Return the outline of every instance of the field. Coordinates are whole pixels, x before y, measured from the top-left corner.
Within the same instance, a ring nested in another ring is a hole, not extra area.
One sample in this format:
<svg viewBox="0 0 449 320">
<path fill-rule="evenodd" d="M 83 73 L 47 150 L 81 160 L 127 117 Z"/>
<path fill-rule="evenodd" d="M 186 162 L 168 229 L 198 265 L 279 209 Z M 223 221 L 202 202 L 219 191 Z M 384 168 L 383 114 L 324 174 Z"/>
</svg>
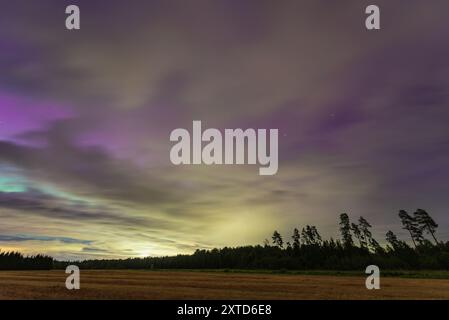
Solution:
<svg viewBox="0 0 449 320">
<path fill-rule="evenodd" d="M 449 299 L 449 279 L 418 279 L 391 277 L 381 277 L 381 290 L 366 290 L 365 285 L 365 277 L 353 276 L 271 274 L 173 271 L 113 271 L 109 270 L 81 271 L 81 289 L 70 291 L 65 288 L 66 275 L 62 269 L 51 271 L 0 271 L 0 299 Z"/>
</svg>

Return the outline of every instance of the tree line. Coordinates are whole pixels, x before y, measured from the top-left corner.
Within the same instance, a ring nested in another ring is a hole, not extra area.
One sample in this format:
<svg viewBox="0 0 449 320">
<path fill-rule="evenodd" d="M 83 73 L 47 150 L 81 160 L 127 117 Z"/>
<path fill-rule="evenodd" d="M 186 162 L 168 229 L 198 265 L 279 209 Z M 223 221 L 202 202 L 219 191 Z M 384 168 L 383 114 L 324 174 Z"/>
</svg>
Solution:
<svg viewBox="0 0 449 320">
<path fill-rule="evenodd" d="M 13 251 L 3 252 L 2 253 L 0 249 L 0 270 L 49 270 L 53 268 L 53 258 L 48 256 L 43 255 L 25 256 L 18 252 Z"/>
<path fill-rule="evenodd" d="M 384 269 L 449 269 L 449 240 L 445 243 L 437 240 L 436 233 L 438 225 L 424 209 L 417 209 L 412 215 L 403 210 L 399 210 L 399 218 L 403 227 L 411 237 L 409 243 L 398 238 L 391 230 L 385 234 L 387 245 L 382 247 L 371 232 L 372 226 L 364 217 L 360 217 L 355 221 L 351 221 L 347 213 L 340 214 L 339 220 L 340 239 L 323 240 L 316 226 L 307 225 L 301 229 L 295 227 L 287 242 L 278 231 L 274 231 L 270 240 L 266 239 L 262 245 L 206 250 L 197 250 L 191 255 L 104 260 L 89 260 L 74 262 L 55 262 L 55 268 L 63 268 L 71 263 L 77 264 L 80 268 L 91 269 L 244 269 L 341 270 L 360 270 L 371 264 L 375 264 Z"/>
</svg>

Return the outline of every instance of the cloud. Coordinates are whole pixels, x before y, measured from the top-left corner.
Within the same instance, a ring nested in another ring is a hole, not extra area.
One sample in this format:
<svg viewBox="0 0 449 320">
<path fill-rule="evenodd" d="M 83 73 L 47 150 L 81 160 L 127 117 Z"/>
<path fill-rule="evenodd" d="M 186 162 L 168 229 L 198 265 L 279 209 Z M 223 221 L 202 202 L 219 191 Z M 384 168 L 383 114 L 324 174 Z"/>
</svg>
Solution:
<svg viewBox="0 0 449 320">
<path fill-rule="evenodd" d="M 89 252 L 96 253 L 104 253 L 108 252 L 107 250 L 99 248 L 89 247 L 85 247 L 81 250 L 84 252 L 86 252 L 91 253 Z"/>
<path fill-rule="evenodd" d="M 0 235 L 0 242 L 13 242 L 36 241 L 41 241 L 45 242 L 56 241 L 68 244 L 89 244 L 93 242 L 89 240 L 87 240 L 76 239 L 65 237 L 42 236 L 40 235 Z"/>
<path fill-rule="evenodd" d="M 28 132 L 20 137 L 24 139 L 31 139 L 38 137 L 47 142 L 47 146 L 43 148 L 18 145 L 12 142 L 0 141 L 0 160 L 23 169 L 37 180 L 43 179 L 57 184 L 63 182 L 64 187 L 77 190 L 81 193 L 88 194 L 93 191 L 95 195 L 121 201 L 152 203 L 155 204 L 171 200 L 171 197 L 176 197 L 174 190 L 170 191 L 169 185 L 161 179 L 150 175 L 150 173 L 127 163 L 111 157 L 100 147 L 87 147 L 77 146 L 72 140 L 68 131 L 71 123 L 67 121 L 55 122 L 47 131 Z"/>
<path fill-rule="evenodd" d="M 94 205 L 87 206 L 83 204 L 53 197 L 38 191 L 28 191 L 30 192 L 10 193 L 0 192 L 0 207 L 16 211 L 16 215 L 22 214 L 31 215 L 37 215 L 52 219 L 72 220 L 83 221 L 101 221 L 104 223 L 114 223 L 122 225 L 140 225 L 148 223 L 142 219 L 135 218 L 124 215 L 120 215 L 114 212 L 116 210 L 108 209 L 99 210 Z"/>
</svg>

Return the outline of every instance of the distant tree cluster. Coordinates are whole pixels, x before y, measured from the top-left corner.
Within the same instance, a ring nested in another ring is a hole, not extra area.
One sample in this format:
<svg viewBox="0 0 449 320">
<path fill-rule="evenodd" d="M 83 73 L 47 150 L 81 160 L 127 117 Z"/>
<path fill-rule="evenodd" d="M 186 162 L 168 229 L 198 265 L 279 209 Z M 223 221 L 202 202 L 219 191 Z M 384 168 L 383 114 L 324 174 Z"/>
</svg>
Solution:
<svg viewBox="0 0 449 320">
<path fill-rule="evenodd" d="M 24 256 L 18 252 L 0 252 L 0 270 L 49 270 L 53 268 L 53 258 L 48 256 L 41 255 L 29 256 Z"/>
<path fill-rule="evenodd" d="M 290 241 L 284 242 L 284 238 L 278 231 L 274 231 L 270 242 L 267 238 L 263 245 L 205 250 L 197 250 L 193 255 L 181 255 L 166 257 L 155 257 L 114 260 L 89 260 L 75 263 L 81 268 L 88 269 L 147 269 L 151 268 L 160 269 L 284 269 L 307 270 L 319 269 L 324 270 L 357 270 L 364 269 L 367 265 L 374 264 L 385 269 L 449 269 L 449 241 L 445 243 L 437 241 L 436 232 L 438 226 L 425 210 L 419 209 L 411 215 L 402 209 L 399 213 L 403 228 L 409 232 L 413 246 L 398 238 L 391 230 L 386 233 L 387 247 L 382 247 L 372 234 L 371 230 L 372 226 L 365 218 L 361 217 L 355 222 L 351 222 L 349 216 L 345 213 L 340 214 L 340 226 L 341 239 L 323 240 L 316 227 L 308 225 L 301 229 L 294 228 Z M 56 268 L 64 268 L 70 262 L 56 262 Z M 433 241 L 426 239 L 424 235 L 429 235 Z"/>
</svg>

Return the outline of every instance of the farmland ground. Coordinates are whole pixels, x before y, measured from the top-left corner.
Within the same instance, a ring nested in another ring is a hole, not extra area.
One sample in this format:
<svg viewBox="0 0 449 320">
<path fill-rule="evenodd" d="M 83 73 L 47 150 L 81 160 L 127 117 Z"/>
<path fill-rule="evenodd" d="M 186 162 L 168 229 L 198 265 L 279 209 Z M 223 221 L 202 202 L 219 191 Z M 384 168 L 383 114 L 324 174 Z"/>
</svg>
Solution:
<svg viewBox="0 0 449 320">
<path fill-rule="evenodd" d="M 0 271 L 0 299 L 449 299 L 449 279 L 414 279 L 390 277 L 381 277 L 381 290 L 366 290 L 365 285 L 365 277 L 353 276 L 270 274 L 179 271 L 148 271 L 104 270 L 81 271 L 81 290 L 68 291 L 65 287 L 66 275 L 62 269 L 51 271 Z"/>
</svg>

